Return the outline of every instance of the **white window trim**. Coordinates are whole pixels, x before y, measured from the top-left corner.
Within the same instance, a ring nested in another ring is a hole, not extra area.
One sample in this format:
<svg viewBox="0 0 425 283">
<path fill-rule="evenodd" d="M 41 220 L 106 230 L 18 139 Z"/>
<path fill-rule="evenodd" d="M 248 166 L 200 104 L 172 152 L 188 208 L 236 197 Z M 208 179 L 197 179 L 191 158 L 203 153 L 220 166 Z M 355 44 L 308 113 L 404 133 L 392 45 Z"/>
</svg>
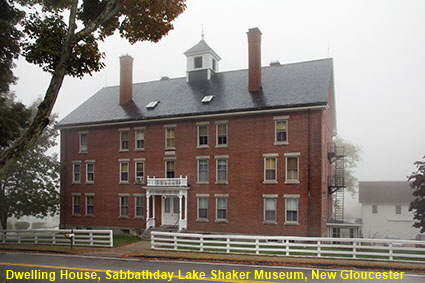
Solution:
<svg viewBox="0 0 425 283">
<path fill-rule="evenodd" d="M 174 162 L 174 177 L 175 179 L 177 175 L 176 172 L 176 157 L 165 157 L 164 160 L 164 173 L 165 171 L 164 177 L 167 178 L 167 162 L 171 162 L 170 161 Z"/>
<path fill-rule="evenodd" d="M 138 159 L 134 159 L 134 163 L 135 169 L 134 168 L 135 176 L 135 184 L 144 184 L 145 182 L 145 158 L 136 158 Z M 137 163 L 142 163 L 143 165 L 143 176 L 141 181 L 138 181 L 137 178 Z"/>
<path fill-rule="evenodd" d="M 264 194 L 262 195 L 263 199 L 263 224 L 277 224 L 277 201 L 278 195 L 276 194 Z M 266 220 L 266 199 L 274 199 L 275 201 L 275 219 L 273 220 Z"/>
<path fill-rule="evenodd" d="M 284 194 L 283 198 L 285 199 L 285 220 L 284 225 L 299 225 L 299 201 L 300 195 L 298 194 Z M 297 201 L 297 221 L 287 221 L 287 199 L 296 199 Z"/>
<path fill-rule="evenodd" d="M 119 130 L 120 136 L 119 151 L 122 152 L 127 152 L 129 151 L 130 137 L 130 128 L 120 128 Z M 127 134 L 127 138 L 128 148 L 126 149 L 125 150 L 122 146 L 123 139 L 122 141 L 122 135 L 125 131 Z"/>
<path fill-rule="evenodd" d="M 164 125 L 165 142 L 165 150 L 175 150 L 176 148 L 176 124 L 172 124 L 170 125 Z M 169 129 L 174 129 L 174 147 L 168 147 L 167 138 L 167 130 Z"/>
<path fill-rule="evenodd" d="M 94 184 L 95 180 L 95 160 L 87 160 L 85 161 L 86 167 L 85 165 L 86 172 L 85 172 L 86 177 L 85 182 L 87 184 Z M 89 164 L 92 164 L 93 166 L 93 180 L 91 181 L 88 180 L 88 168 Z"/>
<path fill-rule="evenodd" d="M 209 184 L 209 156 L 198 156 L 196 157 L 197 161 L 197 184 Z M 207 180 L 205 181 L 200 181 L 199 178 L 200 177 L 199 164 L 200 161 L 207 161 Z"/>
<path fill-rule="evenodd" d="M 95 194 L 93 193 L 87 193 L 83 194 L 85 195 L 85 216 L 95 217 L 94 216 L 94 198 Z M 89 214 L 87 213 L 88 203 L 88 197 L 93 197 L 93 214 Z"/>
<path fill-rule="evenodd" d="M 130 194 L 125 193 L 121 193 L 117 195 L 119 195 L 119 218 L 123 218 L 128 219 L 129 217 L 129 200 Z M 128 214 L 127 215 L 123 215 L 121 214 L 122 204 L 121 199 L 122 201 L 122 197 L 127 197 L 128 204 L 127 205 L 127 210 Z"/>
<path fill-rule="evenodd" d="M 227 223 L 228 221 L 228 196 L 230 195 L 226 194 L 215 194 L 215 202 L 216 206 L 215 213 L 215 222 Z M 224 219 L 219 219 L 217 218 L 218 210 L 218 199 L 221 198 L 225 198 L 226 200 L 226 218 Z"/>
<path fill-rule="evenodd" d="M 81 174 L 82 170 L 81 166 L 82 162 L 80 161 L 72 161 L 72 184 L 81 184 L 81 176 L 82 178 Z M 75 181 L 75 165 L 77 165 L 77 163 L 80 167 L 79 174 L 80 177 L 79 178 L 80 180 L 79 181 Z"/>
<path fill-rule="evenodd" d="M 287 116 L 277 116 L 273 118 L 275 122 L 274 135 L 274 145 L 288 145 L 289 143 L 289 130 L 288 132 L 289 124 L 289 115 L 285 115 Z M 277 123 L 280 122 L 286 122 L 286 141 L 277 141 Z"/>
<path fill-rule="evenodd" d="M 215 155 L 216 163 L 216 180 L 215 184 L 229 184 L 229 166 L 228 162 L 229 156 L 227 155 L 217 155 L 216 157 Z M 225 160 L 226 162 L 226 180 L 218 180 L 218 161 L 220 160 Z"/>
<path fill-rule="evenodd" d="M 145 209 L 146 209 L 144 200 L 145 196 L 145 194 L 135 193 L 134 195 L 133 193 L 134 199 L 134 218 L 137 219 L 144 219 L 145 217 Z M 143 203 L 143 215 L 141 216 L 137 215 L 137 199 L 138 197 L 142 197 Z"/>
<path fill-rule="evenodd" d="M 278 184 L 277 169 L 278 158 L 276 158 L 280 155 L 277 153 L 271 153 L 267 154 L 263 154 L 264 169 L 263 174 L 264 172 L 263 184 Z M 275 179 L 273 180 L 267 180 L 266 177 L 266 160 L 273 158 L 275 159 Z"/>
<path fill-rule="evenodd" d="M 296 153 L 286 153 L 284 154 L 285 158 L 285 184 L 300 184 L 300 172 L 299 168 L 300 164 L 300 155 L 302 155 L 298 152 Z M 297 158 L 297 178 L 295 179 L 288 179 L 288 158 Z"/>
<path fill-rule="evenodd" d="M 119 159 L 119 184 L 129 184 L 130 180 L 130 159 Z M 125 173 L 122 170 L 122 164 L 125 164 L 123 163 L 127 163 L 127 180 L 122 180 L 122 173 Z"/>
<path fill-rule="evenodd" d="M 71 193 L 72 199 L 72 216 L 81 216 L 81 193 Z M 74 213 L 74 205 L 75 205 L 74 201 L 74 197 L 76 197 L 77 195 L 80 199 L 80 205 L 79 203 L 80 209 L 80 213 Z"/>
<path fill-rule="evenodd" d="M 199 222 L 209 222 L 208 215 L 208 209 L 209 211 L 208 202 L 209 202 L 208 199 L 210 195 L 208 194 L 196 194 L 197 202 L 197 217 L 196 221 Z M 207 217 L 205 218 L 200 218 L 199 215 L 199 199 L 202 198 L 207 198 Z"/>
<path fill-rule="evenodd" d="M 217 121 L 215 122 L 216 126 L 216 146 L 217 148 L 221 148 L 228 147 L 229 141 L 229 134 L 228 136 L 229 128 L 229 121 L 227 120 L 220 120 L 222 121 Z M 219 125 L 226 125 L 226 144 L 219 144 L 218 141 L 219 138 L 218 133 L 218 129 Z"/>
<path fill-rule="evenodd" d="M 142 130 L 143 132 L 144 137 L 145 135 L 145 127 L 136 127 L 134 128 L 135 136 L 135 151 L 143 151 L 145 150 L 145 146 L 142 147 L 144 148 L 138 148 L 137 145 L 137 131 Z M 142 140 L 145 141 L 145 138 Z"/>
<path fill-rule="evenodd" d="M 79 134 L 79 154 L 87 154 L 88 152 L 88 131 L 80 131 Z M 81 148 L 82 143 L 81 141 L 81 137 L 82 135 L 86 135 L 86 142 L 87 142 L 86 146 L 86 150 L 83 151 Z"/>
<path fill-rule="evenodd" d="M 209 122 L 200 122 L 196 123 L 197 127 L 197 148 L 209 148 Z M 205 145 L 200 145 L 199 141 L 200 137 L 200 127 L 204 127 L 206 126 L 207 128 L 207 144 Z"/>
</svg>

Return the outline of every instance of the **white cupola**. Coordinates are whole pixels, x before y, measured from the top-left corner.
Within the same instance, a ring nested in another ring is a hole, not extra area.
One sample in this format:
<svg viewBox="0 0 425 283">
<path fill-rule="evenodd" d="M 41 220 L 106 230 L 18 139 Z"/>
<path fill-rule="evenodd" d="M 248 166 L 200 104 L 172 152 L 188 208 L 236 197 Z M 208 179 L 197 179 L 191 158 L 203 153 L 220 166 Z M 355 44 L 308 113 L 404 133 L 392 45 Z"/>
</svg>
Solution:
<svg viewBox="0 0 425 283">
<path fill-rule="evenodd" d="M 206 80 L 210 80 L 213 75 L 218 71 L 218 63 L 221 59 L 219 55 L 205 42 L 204 38 L 204 34 L 202 34 L 202 38 L 200 42 L 185 52 L 183 53 L 187 58 L 187 82 L 199 81 Z"/>
</svg>

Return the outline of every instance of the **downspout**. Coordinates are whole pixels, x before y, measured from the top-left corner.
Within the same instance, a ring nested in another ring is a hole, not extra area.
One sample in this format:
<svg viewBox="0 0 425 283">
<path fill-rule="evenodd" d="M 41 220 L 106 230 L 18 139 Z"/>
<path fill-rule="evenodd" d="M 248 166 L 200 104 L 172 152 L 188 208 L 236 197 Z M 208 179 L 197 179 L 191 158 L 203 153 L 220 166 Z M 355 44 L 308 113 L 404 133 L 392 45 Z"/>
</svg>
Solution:
<svg viewBox="0 0 425 283">
<path fill-rule="evenodd" d="M 308 110 L 308 160 L 308 168 L 307 166 L 308 174 L 308 195 L 307 216 L 307 235 L 311 237 L 311 178 L 310 174 L 311 170 L 311 120 L 310 114 L 311 110 L 309 108 Z"/>
</svg>

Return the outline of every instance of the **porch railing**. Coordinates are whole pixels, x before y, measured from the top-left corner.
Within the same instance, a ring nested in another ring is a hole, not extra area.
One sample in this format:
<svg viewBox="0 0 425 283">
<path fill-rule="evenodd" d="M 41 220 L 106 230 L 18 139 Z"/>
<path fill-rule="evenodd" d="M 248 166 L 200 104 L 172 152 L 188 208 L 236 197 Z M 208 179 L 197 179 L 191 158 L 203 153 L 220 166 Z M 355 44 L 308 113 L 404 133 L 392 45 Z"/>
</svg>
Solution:
<svg viewBox="0 0 425 283">
<path fill-rule="evenodd" d="M 186 187 L 188 183 L 187 178 L 187 176 L 185 177 L 180 176 L 179 178 L 163 178 L 149 177 L 148 175 L 147 180 L 147 186 L 175 186 Z"/>
</svg>

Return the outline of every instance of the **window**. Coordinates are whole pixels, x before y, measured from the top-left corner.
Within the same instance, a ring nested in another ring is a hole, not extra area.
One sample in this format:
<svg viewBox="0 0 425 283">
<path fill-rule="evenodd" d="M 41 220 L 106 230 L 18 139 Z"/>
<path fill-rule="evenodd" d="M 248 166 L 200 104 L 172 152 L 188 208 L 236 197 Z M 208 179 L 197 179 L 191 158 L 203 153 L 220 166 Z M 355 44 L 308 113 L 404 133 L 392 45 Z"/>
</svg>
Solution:
<svg viewBox="0 0 425 283">
<path fill-rule="evenodd" d="M 212 70 L 215 71 L 216 71 L 217 65 L 217 63 L 215 59 L 213 57 L 212 59 Z"/>
<path fill-rule="evenodd" d="M 87 153 L 88 151 L 88 133 L 86 132 L 81 132 L 79 137 L 80 151 L 78 152 L 83 153 Z"/>
<path fill-rule="evenodd" d="M 198 197 L 198 214 L 197 219 L 200 220 L 208 220 L 208 197 Z"/>
<path fill-rule="evenodd" d="M 374 204 L 373 206 L 372 204 L 372 212 L 373 214 L 377 214 L 378 212 L 378 205 Z"/>
<path fill-rule="evenodd" d="M 264 201 L 264 223 L 276 223 L 276 201 L 277 195 L 263 195 Z"/>
<path fill-rule="evenodd" d="M 86 161 L 86 183 L 94 183 L 94 163 L 92 162 Z"/>
<path fill-rule="evenodd" d="M 128 183 L 129 181 L 129 162 L 127 161 L 120 161 L 120 183 Z"/>
<path fill-rule="evenodd" d="M 211 102 L 213 100 L 214 96 L 212 95 L 206 95 L 208 96 L 204 96 L 201 101 L 203 104 L 207 104 Z"/>
<path fill-rule="evenodd" d="M 136 218 L 140 218 L 144 217 L 144 195 L 136 195 L 135 198 L 135 216 Z"/>
<path fill-rule="evenodd" d="M 81 162 L 79 161 L 73 163 L 73 183 L 76 184 L 80 184 L 81 182 Z"/>
<path fill-rule="evenodd" d="M 299 195 L 284 195 L 285 201 L 286 213 L 285 220 L 285 224 L 298 224 L 298 203 Z"/>
<path fill-rule="evenodd" d="M 298 184 L 299 182 L 299 158 L 300 154 L 298 153 L 287 153 L 286 155 L 285 153 L 286 159 L 286 179 L 285 183 L 290 184 Z"/>
<path fill-rule="evenodd" d="M 72 211 L 72 215 L 76 215 L 79 216 L 80 214 L 80 194 L 76 195 L 73 195 L 72 198 L 72 204 L 73 208 Z"/>
<path fill-rule="evenodd" d="M 227 138 L 228 130 L 228 126 L 227 122 L 217 122 L 216 126 L 217 138 L 217 147 L 222 147 L 227 146 L 228 143 Z"/>
<path fill-rule="evenodd" d="M 93 216 L 94 214 L 94 196 L 92 195 L 86 195 L 86 215 Z"/>
<path fill-rule="evenodd" d="M 136 150 L 143 150 L 144 148 L 144 128 L 137 128 L 135 132 L 135 138 Z"/>
<path fill-rule="evenodd" d="M 166 141 L 166 149 L 175 149 L 175 128 L 173 127 L 168 127 L 165 129 Z"/>
<path fill-rule="evenodd" d="M 175 178 L 175 160 L 166 160 L 166 178 Z"/>
<path fill-rule="evenodd" d="M 263 155 L 264 159 L 264 183 L 275 184 L 277 183 L 277 158 L 278 154 L 265 154 Z"/>
<path fill-rule="evenodd" d="M 200 68 L 202 68 L 202 56 L 197 56 L 199 57 L 195 57 L 194 60 L 194 67 L 195 69 Z"/>
<path fill-rule="evenodd" d="M 146 106 L 146 108 L 151 110 L 152 109 L 153 109 L 158 105 L 159 101 L 153 101 L 149 102 Z"/>
<path fill-rule="evenodd" d="M 396 205 L 395 208 L 395 213 L 397 214 L 401 214 L 401 205 Z"/>
<path fill-rule="evenodd" d="M 221 157 L 215 157 L 217 158 L 216 161 L 217 168 L 216 183 L 219 184 L 227 184 L 228 182 L 228 162 L 227 157 L 223 157 L 219 156 Z"/>
<path fill-rule="evenodd" d="M 227 196 L 220 196 L 216 195 L 216 210 L 217 208 L 216 215 L 216 221 L 218 222 L 223 221 L 227 221 Z"/>
<path fill-rule="evenodd" d="M 208 147 L 208 125 L 198 125 L 198 147 Z"/>
<path fill-rule="evenodd" d="M 203 159 L 198 158 L 198 183 L 204 184 L 208 184 L 208 160 L 207 158 Z"/>
<path fill-rule="evenodd" d="M 288 122 L 289 116 L 283 116 L 279 117 L 274 117 L 275 123 L 275 145 L 284 145 L 288 144 L 288 130 L 287 132 L 288 126 Z"/>
<path fill-rule="evenodd" d="M 124 196 L 120 196 L 120 217 L 128 218 L 126 217 L 128 217 L 128 198 L 130 198 L 126 195 Z"/>
<path fill-rule="evenodd" d="M 125 129 L 126 130 L 120 130 L 120 151 L 128 151 L 129 149 L 129 130 Z"/>
<path fill-rule="evenodd" d="M 143 183 L 144 181 L 144 162 L 140 160 L 136 160 L 135 163 L 135 182 L 138 183 Z"/>
</svg>

